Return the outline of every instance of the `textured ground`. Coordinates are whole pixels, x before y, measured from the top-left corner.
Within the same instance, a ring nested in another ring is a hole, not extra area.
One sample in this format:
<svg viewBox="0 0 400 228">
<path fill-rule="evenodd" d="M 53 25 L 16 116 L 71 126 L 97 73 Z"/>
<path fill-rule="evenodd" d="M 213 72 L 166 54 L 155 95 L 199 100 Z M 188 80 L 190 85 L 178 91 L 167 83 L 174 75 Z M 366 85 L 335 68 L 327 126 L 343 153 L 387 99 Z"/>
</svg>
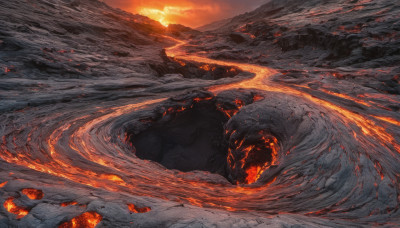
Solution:
<svg viewBox="0 0 400 228">
<path fill-rule="evenodd" d="M 110 8 L 99 1 L 79 0 L 16 0 L 0 3 L 0 150 L 0 227 L 73 227 L 73 223 L 88 227 L 300 227 L 399 226 L 400 119 L 399 76 L 400 5 L 395 1 L 364 0 L 360 1 L 271 1 L 255 11 L 234 18 L 217 30 L 201 33 L 179 26 L 172 26 L 168 29 L 149 19 Z"/>
</svg>

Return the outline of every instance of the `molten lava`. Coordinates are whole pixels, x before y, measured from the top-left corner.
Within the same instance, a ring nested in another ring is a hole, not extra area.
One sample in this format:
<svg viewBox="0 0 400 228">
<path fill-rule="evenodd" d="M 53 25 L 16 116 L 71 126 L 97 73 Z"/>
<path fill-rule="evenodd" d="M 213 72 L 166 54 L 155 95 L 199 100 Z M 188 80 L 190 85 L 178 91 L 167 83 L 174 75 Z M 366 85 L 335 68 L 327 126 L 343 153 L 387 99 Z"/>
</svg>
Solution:
<svg viewBox="0 0 400 228">
<path fill-rule="evenodd" d="M 14 199 L 12 196 L 5 201 L 3 205 L 4 207 L 9 213 L 16 214 L 18 219 L 19 219 L 25 216 L 29 213 L 29 210 L 23 207 L 18 206 L 14 203 Z"/>
<path fill-rule="evenodd" d="M 44 196 L 44 195 L 43 191 L 31 188 L 25 188 L 27 189 L 23 189 L 22 192 L 24 194 L 30 199 L 33 200 L 39 200 L 43 198 Z"/>
<path fill-rule="evenodd" d="M 146 207 L 140 208 L 133 204 L 128 204 L 128 206 L 129 210 L 133 213 L 145 213 L 151 211 L 151 208 L 150 207 Z"/>
<path fill-rule="evenodd" d="M 103 217 L 99 214 L 95 212 L 86 212 L 72 219 L 71 221 L 62 223 L 63 224 L 59 225 L 59 228 L 94 228 L 98 225 L 97 224 L 101 222 L 102 218 Z"/>
<path fill-rule="evenodd" d="M 65 202 L 60 204 L 62 208 L 63 207 L 64 207 L 76 205 L 79 203 L 75 201 L 71 201 L 69 202 Z"/>
<path fill-rule="evenodd" d="M 279 150 L 278 141 L 275 137 L 269 135 L 261 131 L 259 139 L 253 139 L 249 140 L 245 139 L 241 140 L 236 140 L 233 146 L 235 147 L 229 149 L 228 158 L 228 164 L 234 176 L 238 183 L 242 183 L 249 184 L 255 183 L 260 177 L 263 172 L 273 165 L 276 165 Z"/>
<path fill-rule="evenodd" d="M 6 182 L 0 183 L 0 188 L 4 187 L 8 182 L 7 180 Z"/>
</svg>

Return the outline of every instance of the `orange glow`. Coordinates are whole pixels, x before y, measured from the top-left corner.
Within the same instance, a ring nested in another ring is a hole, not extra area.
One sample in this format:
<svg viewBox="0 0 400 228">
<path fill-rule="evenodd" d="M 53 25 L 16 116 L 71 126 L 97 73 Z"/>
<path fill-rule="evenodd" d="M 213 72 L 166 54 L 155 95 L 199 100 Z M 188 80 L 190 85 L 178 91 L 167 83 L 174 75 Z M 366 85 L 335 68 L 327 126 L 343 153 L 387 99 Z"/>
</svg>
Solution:
<svg viewBox="0 0 400 228">
<path fill-rule="evenodd" d="M 176 49 L 180 46 L 184 45 L 184 42 L 179 42 L 177 45 L 167 49 L 167 55 L 176 57 L 186 61 L 205 62 L 212 64 L 230 66 L 234 65 L 244 71 L 251 72 L 257 74 L 254 78 L 237 83 L 219 86 L 214 86 L 209 89 L 211 92 L 218 93 L 225 90 L 243 88 L 252 89 L 256 89 L 273 92 L 279 92 L 296 96 L 301 97 L 308 100 L 329 110 L 331 110 L 343 116 L 345 121 L 348 123 L 353 123 L 358 126 L 365 135 L 375 137 L 382 142 L 382 146 L 387 147 L 387 146 L 384 142 L 391 142 L 399 153 L 400 151 L 400 146 L 396 141 L 392 135 L 387 132 L 385 128 L 377 124 L 368 117 L 353 112 L 328 101 L 316 97 L 311 95 L 289 87 L 280 85 L 276 87 L 270 78 L 278 72 L 270 68 L 249 64 L 238 63 L 230 61 L 224 61 L 211 59 L 193 55 L 187 55 Z"/>
<path fill-rule="evenodd" d="M 197 14 L 202 12 L 205 13 L 210 13 L 210 12 L 214 13 L 215 9 L 209 6 L 199 6 L 192 3 L 186 2 L 180 2 L 172 5 L 165 5 L 161 7 L 157 6 L 147 5 L 140 7 L 136 9 L 137 13 L 141 15 L 146 16 L 156 21 L 160 22 L 163 26 L 168 27 L 169 24 L 186 24 L 192 20 L 196 20 L 195 16 L 202 16 Z"/>
<path fill-rule="evenodd" d="M 155 0 L 137 1 L 115 0 L 103 0 L 112 7 L 122 8 L 120 9 L 137 14 L 141 14 L 159 22 L 166 26 L 170 24 L 180 24 L 194 28 L 224 19 L 229 18 L 252 9 L 258 4 L 256 2 L 248 3 L 249 2 L 244 3 L 239 1 L 233 2 L 222 0 L 214 1 L 216 0 L 177 0 L 161 1 Z"/>
<path fill-rule="evenodd" d="M 65 207 L 79 204 L 75 201 L 70 201 L 72 202 L 66 202 L 59 204 L 62 206 L 60 207 Z"/>
<path fill-rule="evenodd" d="M 4 207 L 9 213 L 16 214 L 18 219 L 19 219 L 25 216 L 29 213 L 29 210 L 25 208 L 17 206 L 13 201 L 14 201 L 14 198 L 12 196 L 5 201 L 3 205 Z"/>
<path fill-rule="evenodd" d="M 398 120 L 392 119 L 394 118 L 387 117 L 373 116 L 376 118 L 383 121 L 390 123 L 394 125 L 400 126 L 400 121 Z"/>
<path fill-rule="evenodd" d="M 4 182 L 0 184 L 0 188 L 4 187 L 8 182 L 7 180 L 6 182 Z"/>
<path fill-rule="evenodd" d="M 349 100 L 353 101 L 359 104 L 369 107 L 370 107 L 372 106 L 368 103 L 362 100 L 355 98 L 352 97 L 344 94 L 336 93 L 335 92 L 324 89 L 320 89 L 324 92 L 338 97 L 339 97 Z"/>
<path fill-rule="evenodd" d="M 44 193 L 40 190 L 29 188 L 25 189 L 23 189 L 22 192 L 24 194 L 29 198 L 32 200 L 39 200 L 43 198 L 44 197 Z"/>
<path fill-rule="evenodd" d="M 163 26 L 168 27 L 168 26 L 171 22 L 167 19 L 168 15 L 168 8 L 164 8 L 164 10 L 161 10 L 149 8 L 142 8 L 139 12 L 139 14 L 146 16 L 161 23 Z"/>
<path fill-rule="evenodd" d="M 100 177 L 102 179 L 108 180 L 118 183 L 122 185 L 125 184 L 125 183 L 122 178 L 116 175 L 112 174 L 101 174 Z"/>
<path fill-rule="evenodd" d="M 246 170 L 246 174 L 247 174 L 246 180 L 245 180 L 247 184 L 254 183 L 258 178 L 256 177 L 258 177 L 261 170 L 261 167 L 259 166 L 251 166 L 250 168 Z"/>
<path fill-rule="evenodd" d="M 206 71 L 213 71 L 217 68 L 215 67 L 213 67 L 207 64 L 200 66 L 200 68 Z"/>
<path fill-rule="evenodd" d="M 259 101 L 264 99 L 264 97 L 260 95 L 255 95 L 253 98 L 253 102 Z"/>
<path fill-rule="evenodd" d="M 61 228 L 94 228 L 98 225 L 97 224 L 101 222 L 102 218 L 103 217 L 99 214 L 95 212 L 86 212 L 72 219 L 71 221 L 63 223 L 58 227 Z"/>
<path fill-rule="evenodd" d="M 204 98 L 194 98 L 193 101 L 195 102 L 206 101 L 211 100 L 214 98 L 212 97 L 208 97 Z"/>
<path fill-rule="evenodd" d="M 273 139 L 262 137 L 263 142 L 264 140 L 265 148 L 271 149 L 271 161 L 266 163 L 262 165 L 250 165 L 250 167 L 246 168 L 245 171 L 247 175 L 245 181 L 246 184 L 251 184 L 256 182 L 260 177 L 263 172 L 268 169 L 271 165 L 275 165 L 277 162 L 278 151 L 279 149 L 278 142 L 276 138 L 271 138 Z M 250 147 L 252 148 L 245 149 L 246 153 L 245 157 L 243 158 L 242 167 L 246 166 L 246 161 L 249 156 L 250 152 L 250 151 L 254 149 L 254 146 Z M 260 132 L 261 135 L 264 132 Z"/>
<path fill-rule="evenodd" d="M 146 207 L 140 208 L 136 206 L 133 204 L 128 204 L 128 207 L 131 212 L 136 213 L 145 213 L 151 211 L 151 208 L 150 207 Z"/>
<path fill-rule="evenodd" d="M 117 146 L 112 143 L 105 144 L 97 143 L 95 129 L 114 118 L 147 107 L 166 100 L 166 96 L 164 98 L 149 100 L 139 103 L 100 109 L 94 116 L 80 116 L 58 126 L 47 137 L 43 147 L 38 146 L 35 142 L 29 142 L 32 132 L 28 133 L 28 145 L 33 149 L 42 150 L 51 162 L 45 162 L 33 156 L 23 147 L 16 148 L 17 154 L 6 146 L 16 144 L 16 138 L 3 136 L 1 146 L 0 158 L 10 163 L 21 165 L 37 171 L 64 178 L 76 183 L 100 188 L 105 190 L 167 199 L 171 196 L 179 202 L 189 202 L 194 205 L 216 207 L 232 211 L 252 210 L 252 207 L 243 203 L 258 199 L 257 192 L 274 192 L 282 186 L 280 176 L 274 179 L 280 184 L 275 186 L 264 185 L 258 189 L 253 186 L 235 191 L 236 186 L 223 186 L 197 181 L 190 182 L 182 178 L 177 181 L 176 176 L 168 172 L 160 173 L 160 177 L 155 181 L 153 172 L 139 172 L 129 168 L 131 164 L 137 166 L 140 171 L 142 167 L 149 165 L 147 161 L 138 162 L 134 156 L 125 156 L 124 149 Z M 293 88 L 284 84 L 278 84 L 271 80 L 276 71 L 265 67 L 255 65 L 209 59 L 183 53 L 170 47 L 167 52 L 168 56 L 173 55 L 180 59 L 224 66 L 233 66 L 238 67 L 245 71 L 253 72 L 256 76 L 251 79 L 228 85 L 219 85 L 208 89 L 215 93 L 229 89 L 247 88 L 282 93 L 295 96 L 309 101 L 320 108 L 332 112 L 332 118 L 340 118 L 344 123 L 358 127 L 361 131 L 352 132 L 359 137 L 363 135 L 375 138 L 382 144 L 377 146 L 388 147 L 393 145 L 400 152 L 400 147 L 392 135 L 386 131 L 379 120 L 365 114 L 356 113 L 343 107 Z M 271 164 L 261 165 L 249 164 L 245 166 L 246 182 L 253 183 L 278 159 L 274 157 Z M 103 166 L 105 171 L 115 174 L 103 174 L 97 169 L 91 169 L 92 164 L 79 166 L 69 158 L 68 154 L 72 151 L 97 166 Z M 333 93 L 330 95 L 339 96 L 359 102 L 368 101 L 368 99 L 358 99 L 344 95 Z M 16 206 L 11 198 L 4 207 L 14 211 Z M 239 139 L 235 146 L 248 150 L 249 146 Z M 92 227 L 83 225 L 69 223 L 60 227 Z M 193 102 L 213 99 L 213 96 L 203 98 L 193 98 Z M 377 162 L 376 167 L 383 180 L 385 174 Z M 62 139 L 65 132 L 72 132 L 67 141 Z M 76 201 L 61 204 L 61 206 L 76 205 Z M 239 108 L 243 105 L 240 100 L 236 100 L 234 104 Z M 170 111 L 178 112 L 184 108 L 175 107 Z M 372 96 L 382 96 L 386 100 L 391 99 L 389 95 L 377 95 Z M 77 128 L 72 126 L 80 122 L 85 123 Z M 101 151 L 112 151 L 114 154 L 102 154 Z M 157 185 L 157 191 L 146 187 Z M 260 96 L 254 96 L 253 100 L 264 99 Z M 101 215 L 91 214 L 91 218 L 97 218 Z M 237 112 L 237 108 L 229 113 L 231 114 Z M 78 217 L 72 221 L 77 224 Z M 26 215 L 28 210 L 20 212 Z M 210 194 L 210 189 L 217 194 Z M 186 195 L 190 195 L 191 199 L 187 199 Z M 175 48 L 184 43 L 180 42 Z M 390 153 L 395 149 L 389 148 Z M 395 120 L 388 119 L 396 124 Z M 139 211 L 134 205 L 134 210 Z M 121 141 L 124 137 L 121 133 Z M 235 166 L 241 166 L 240 162 Z M 286 181 L 292 181 L 295 177 Z M 103 139 L 108 142 L 112 140 Z"/>
<path fill-rule="evenodd" d="M 186 66 L 186 63 L 177 59 L 175 59 L 173 58 L 174 61 L 178 63 L 182 66 Z"/>
</svg>

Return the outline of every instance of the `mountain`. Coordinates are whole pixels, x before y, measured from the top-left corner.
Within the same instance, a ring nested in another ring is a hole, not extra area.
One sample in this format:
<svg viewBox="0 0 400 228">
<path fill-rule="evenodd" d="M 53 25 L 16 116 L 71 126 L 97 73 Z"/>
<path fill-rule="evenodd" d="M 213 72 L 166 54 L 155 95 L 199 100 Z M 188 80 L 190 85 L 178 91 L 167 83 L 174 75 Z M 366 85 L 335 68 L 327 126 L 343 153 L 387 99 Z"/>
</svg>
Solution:
<svg viewBox="0 0 400 228">
<path fill-rule="evenodd" d="M 398 21 L 400 6 L 397 1 L 348 0 L 332 1 L 308 1 L 286 0 L 284 1 L 271 1 L 251 12 L 235 17 L 228 23 L 221 27 L 216 31 L 229 37 L 234 31 L 250 37 L 246 42 L 241 44 L 257 53 L 270 53 L 277 58 L 288 59 L 296 59 L 307 65 L 336 67 L 341 66 L 377 67 L 397 65 L 400 59 L 399 38 L 400 25 Z M 261 58 L 253 61 L 263 62 L 268 60 Z"/>
<path fill-rule="evenodd" d="M 205 25 L 202 26 L 197 28 L 196 29 L 203 32 L 217 30 L 217 29 L 222 27 L 227 24 L 233 19 L 231 18 L 227 18 L 229 19 L 225 19 L 221 20 Z"/>
</svg>

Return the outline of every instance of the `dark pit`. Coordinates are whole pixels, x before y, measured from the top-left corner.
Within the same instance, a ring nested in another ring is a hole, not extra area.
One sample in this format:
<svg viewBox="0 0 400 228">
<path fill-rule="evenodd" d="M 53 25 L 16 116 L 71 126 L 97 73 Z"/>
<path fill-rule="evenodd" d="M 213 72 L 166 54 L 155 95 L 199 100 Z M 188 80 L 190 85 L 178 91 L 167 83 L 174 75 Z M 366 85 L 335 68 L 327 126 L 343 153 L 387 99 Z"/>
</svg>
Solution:
<svg viewBox="0 0 400 228">
<path fill-rule="evenodd" d="M 223 176 L 233 184 L 251 184 L 256 182 L 262 171 L 273 164 L 274 158 L 278 143 L 274 138 L 256 127 L 244 134 L 236 131 L 239 126 L 233 127 L 238 124 L 242 125 L 245 121 L 247 115 L 237 118 L 233 124 L 228 122 L 231 117 L 236 116 L 240 109 L 260 99 L 256 93 L 239 91 L 233 91 L 223 92 L 215 96 L 209 92 L 201 91 L 190 92 L 170 99 L 152 111 L 152 116 L 145 115 L 145 118 L 138 119 L 127 129 L 128 143 L 133 145 L 136 156 L 141 159 L 154 161 L 169 169 L 187 172 L 198 170 L 211 172 Z"/>
<path fill-rule="evenodd" d="M 148 129 L 132 137 L 131 141 L 136 149 L 136 155 L 140 158 L 157 162 L 169 169 L 176 169 L 185 172 L 197 170 L 207 171 L 227 177 L 227 145 L 224 141 L 224 125 L 228 119 L 221 112 L 217 110 L 213 102 L 202 102 L 193 104 L 193 107 L 182 112 L 176 112 L 170 108 L 170 113 L 164 115 L 163 119 L 169 119 L 168 121 L 158 120 Z"/>
</svg>

